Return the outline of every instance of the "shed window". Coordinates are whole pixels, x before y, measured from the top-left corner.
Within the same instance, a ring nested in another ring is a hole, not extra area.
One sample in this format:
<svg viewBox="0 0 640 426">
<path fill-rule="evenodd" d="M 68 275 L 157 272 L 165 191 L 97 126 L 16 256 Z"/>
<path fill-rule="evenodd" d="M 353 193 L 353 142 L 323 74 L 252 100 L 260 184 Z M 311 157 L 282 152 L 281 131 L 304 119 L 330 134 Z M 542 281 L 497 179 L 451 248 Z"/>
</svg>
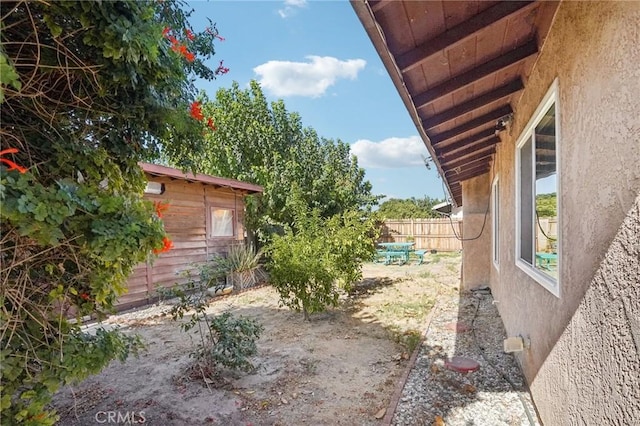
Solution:
<svg viewBox="0 0 640 426">
<path fill-rule="evenodd" d="M 211 211 L 211 237 L 234 237 L 234 219 L 235 213 L 233 209 L 216 208 L 212 206 Z"/>
<path fill-rule="evenodd" d="M 518 141 L 517 148 L 517 212 L 516 264 L 552 293 L 559 297 L 559 239 L 558 212 L 559 208 L 558 187 L 558 155 L 557 145 L 559 141 L 557 90 L 557 82 L 554 83 Z"/>
</svg>

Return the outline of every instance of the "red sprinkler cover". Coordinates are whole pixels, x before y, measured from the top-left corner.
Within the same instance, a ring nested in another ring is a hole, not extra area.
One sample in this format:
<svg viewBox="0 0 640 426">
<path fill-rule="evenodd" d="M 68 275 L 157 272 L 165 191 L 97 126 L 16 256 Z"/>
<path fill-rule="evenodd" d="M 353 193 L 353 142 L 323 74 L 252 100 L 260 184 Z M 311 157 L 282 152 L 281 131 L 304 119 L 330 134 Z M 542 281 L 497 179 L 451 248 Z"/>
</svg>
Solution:
<svg viewBox="0 0 640 426">
<path fill-rule="evenodd" d="M 470 358 L 462 357 L 452 357 L 451 359 L 445 362 L 445 365 L 448 369 L 462 373 L 467 373 L 477 371 L 480 367 L 479 363 L 474 360 Z"/>
</svg>

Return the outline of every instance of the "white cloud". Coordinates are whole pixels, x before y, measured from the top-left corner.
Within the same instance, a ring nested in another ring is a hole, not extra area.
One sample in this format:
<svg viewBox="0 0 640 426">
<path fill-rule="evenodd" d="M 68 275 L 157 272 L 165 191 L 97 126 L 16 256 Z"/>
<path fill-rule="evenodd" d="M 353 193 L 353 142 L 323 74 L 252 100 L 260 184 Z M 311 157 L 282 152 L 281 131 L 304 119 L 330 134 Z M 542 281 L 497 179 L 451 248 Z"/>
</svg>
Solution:
<svg viewBox="0 0 640 426">
<path fill-rule="evenodd" d="M 412 136 L 407 138 L 401 138 L 395 137 L 386 139 L 379 142 L 374 142 L 367 140 L 359 140 L 351 145 L 351 152 L 358 157 L 358 166 L 366 168 L 396 168 L 424 166 L 424 161 L 422 156 L 429 158 L 428 152 L 422 140 L 417 136 Z"/>
<path fill-rule="evenodd" d="M 343 61 L 333 57 L 307 56 L 310 62 L 269 61 L 254 68 L 254 72 L 260 76 L 260 82 L 261 86 L 276 96 L 299 96 L 318 97 L 324 95 L 327 89 L 336 83 L 337 79 L 341 78 L 356 79 L 359 71 L 365 67 L 366 61 L 362 59 L 351 59 Z"/>
<path fill-rule="evenodd" d="M 307 4 L 307 0 L 285 0 L 284 3 L 285 7 L 278 10 L 278 14 L 284 19 L 285 19 L 293 15 L 298 8 L 304 8 Z"/>
</svg>

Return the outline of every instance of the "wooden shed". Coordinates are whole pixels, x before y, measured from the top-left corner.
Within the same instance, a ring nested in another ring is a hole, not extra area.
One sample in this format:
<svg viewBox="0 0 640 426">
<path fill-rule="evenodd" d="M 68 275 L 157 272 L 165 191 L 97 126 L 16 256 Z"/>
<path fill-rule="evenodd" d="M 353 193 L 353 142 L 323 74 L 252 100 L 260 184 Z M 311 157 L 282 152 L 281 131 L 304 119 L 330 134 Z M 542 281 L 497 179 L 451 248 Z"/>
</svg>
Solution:
<svg viewBox="0 0 640 426">
<path fill-rule="evenodd" d="M 244 217 L 246 196 L 263 192 L 261 186 L 235 180 L 200 174 L 185 173 L 175 168 L 145 163 L 140 163 L 149 183 L 144 197 L 151 201 L 158 201 L 169 205 L 163 216 L 166 231 L 173 242 L 173 247 L 170 251 L 160 254 L 154 261 L 138 265 L 134 270 L 128 281 L 128 292 L 119 298 L 116 309 L 121 310 L 150 303 L 154 297 L 157 286 L 172 287 L 177 283 L 182 284 L 187 281 L 184 272 L 205 261 L 215 254 L 226 254 L 232 245 L 244 244 L 245 236 Z"/>
</svg>

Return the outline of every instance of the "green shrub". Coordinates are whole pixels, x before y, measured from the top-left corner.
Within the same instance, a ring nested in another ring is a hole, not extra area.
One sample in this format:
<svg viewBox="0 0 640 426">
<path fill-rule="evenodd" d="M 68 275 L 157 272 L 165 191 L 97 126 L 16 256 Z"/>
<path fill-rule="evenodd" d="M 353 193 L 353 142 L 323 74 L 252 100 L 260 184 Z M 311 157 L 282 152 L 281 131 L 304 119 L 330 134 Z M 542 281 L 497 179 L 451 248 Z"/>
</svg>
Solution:
<svg viewBox="0 0 640 426">
<path fill-rule="evenodd" d="M 237 272 L 248 271 L 257 268 L 259 265 L 260 260 L 262 256 L 262 251 L 256 251 L 253 245 L 238 244 L 231 247 L 227 257 L 231 272 Z"/>
<path fill-rule="evenodd" d="M 268 267 L 271 282 L 280 295 L 281 303 L 295 310 L 303 312 L 304 317 L 307 321 L 311 313 L 323 311 L 328 307 L 337 305 L 340 287 L 346 290 L 362 276 L 362 262 L 371 260 L 375 253 L 375 235 L 373 222 L 359 211 L 347 211 L 327 219 L 321 218 L 318 210 L 307 211 L 304 203 L 298 201 L 293 204 L 295 227 L 287 227 L 282 235 L 275 235 L 266 249 L 269 258 Z"/>
<path fill-rule="evenodd" d="M 180 328 L 186 332 L 195 329 L 199 338 L 196 348 L 191 354 L 195 359 L 195 369 L 207 374 L 216 375 L 220 366 L 247 371 L 253 367 L 248 358 L 257 353 L 256 342 L 264 328 L 255 320 L 245 317 L 234 317 L 231 313 L 227 312 L 217 316 L 208 314 L 206 310 L 209 305 L 208 289 L 209 283 L 205 281 L 195 281 L 191 280 L 188 284 L 161 291 L 164 295 L 178 297 L 178 302 L 171 308 L 170 313 L 175 321 L 181 319 L 186 315 L 191 314 L 188 320 L 180 324 Z M 220 263 L 214 262 L 213 266 L 203 265 L 201 269 L 217 270 L 224 274 L 224 270 L 216 269 Z"/>
</svg>

